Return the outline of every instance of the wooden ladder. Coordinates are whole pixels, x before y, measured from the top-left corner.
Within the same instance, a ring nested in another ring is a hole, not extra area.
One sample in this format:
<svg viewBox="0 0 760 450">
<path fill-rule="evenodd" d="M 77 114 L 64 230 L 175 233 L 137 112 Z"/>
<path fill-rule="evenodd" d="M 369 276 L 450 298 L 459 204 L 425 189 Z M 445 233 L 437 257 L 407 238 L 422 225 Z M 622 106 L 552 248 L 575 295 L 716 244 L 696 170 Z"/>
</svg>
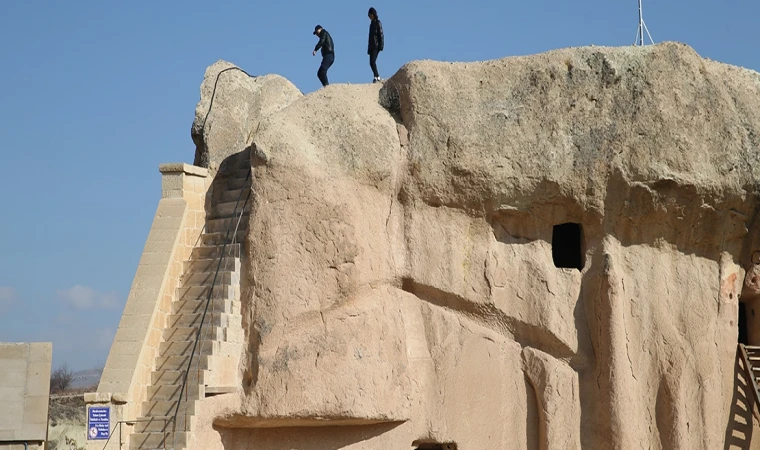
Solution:
<svg viewBox="0 0 760 450">
<path fill-rule="evenodd" d="M 760 376 L 760 346 L 752 346 L 743 344 L 739 344 L 741 358 L 748 378 L 752 387 L 753 394 L 755 403 L 760 405 L 760 391 L 758 391 L 758 379 Z"/>
</svg>

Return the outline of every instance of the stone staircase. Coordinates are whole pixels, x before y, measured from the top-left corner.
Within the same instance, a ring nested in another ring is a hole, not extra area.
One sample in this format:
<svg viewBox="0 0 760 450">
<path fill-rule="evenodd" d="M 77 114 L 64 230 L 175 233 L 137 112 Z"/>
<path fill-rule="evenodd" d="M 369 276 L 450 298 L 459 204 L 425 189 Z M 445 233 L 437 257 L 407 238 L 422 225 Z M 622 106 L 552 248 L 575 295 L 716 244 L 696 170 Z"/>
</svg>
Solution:
<svg viewBox="0 0 760 450">
<path fill-rule="evenodd" d="M 195 414 L 204 398 L 212 394 L 234 391 L 238 386 L 221 386 L 215 374 L 225 371 L 236 372 L 240 354 L 243 348 L 244 335 L 241 322 L 240 283 L 241 259 L 248 221 L 249 200 L 240 219 L 237 233 L 232 237 L 240 212 L 250 191 L 251 181 L 246 179 L 250 166 L 247 151 L 226 163 L 213 182 L 205 229 L 189 260 L 184 263 L 184 270 L 163 335 L 148 391 L 147 400 L 142 406 L 143 417 L 138 418 L 130 440 L 130 449 L 186 449 L 194 423 Z M 217 267 L 223 256 L 191 367 L 180 403 L 176 424 L 172 423 L 182 387 L 183 379 L 198 331 Z M 227 245 L 222 256 L 223 245 L 226 241 Z M 240 198 L 236 214 L 234 208 Z"/>
</svg>

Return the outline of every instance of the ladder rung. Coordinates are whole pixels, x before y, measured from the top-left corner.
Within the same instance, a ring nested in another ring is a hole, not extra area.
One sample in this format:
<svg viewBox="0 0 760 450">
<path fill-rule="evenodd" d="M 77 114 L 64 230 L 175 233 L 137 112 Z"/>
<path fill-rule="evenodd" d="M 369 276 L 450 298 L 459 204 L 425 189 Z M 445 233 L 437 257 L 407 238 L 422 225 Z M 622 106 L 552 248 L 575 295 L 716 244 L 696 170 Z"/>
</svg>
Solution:
<svg viewBox="0 0 760 450">
<path fill-rule="evenodd" d="M 760 350 L 760 346 L 756 346 L 744 345 L 744 348 L 750 350 Z"/>
</svg>

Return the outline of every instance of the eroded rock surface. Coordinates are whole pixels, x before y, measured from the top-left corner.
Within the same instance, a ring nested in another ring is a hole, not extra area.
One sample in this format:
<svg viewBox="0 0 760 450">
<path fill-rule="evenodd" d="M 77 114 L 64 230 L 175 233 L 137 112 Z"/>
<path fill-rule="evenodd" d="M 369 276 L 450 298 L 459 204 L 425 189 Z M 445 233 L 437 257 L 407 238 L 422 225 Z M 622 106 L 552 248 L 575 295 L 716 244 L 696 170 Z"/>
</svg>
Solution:
<svg viewBox="0 0 760 450">
<path fill-rule="evenodd" d="M 224 159 L 247 148 L 261 119 L 281 109 L 302 96 L 301 92 L 288 80 L 278 75 L 250 76 L 231 63 L 220 60 L 207 68 L 201 88 L 201 97 L 196 107 L 195 116 L 191 130 L 191 136 L 196 146 L 194 165 L 217 170 Z"/>
<path fill-rule="evenodd" d="M 262 117 L 253 137 L 254 200 L 249 227 L 249 296 L 244 307 L 250 341 L 242 403 L 224 410 L 217 445 L 258 449 L 367 449 L 414 448 L 423 443 L 456 443 L 458 450 L 607 448 L 722 449 L 734 423 L 738 308 L 745 274 L 759 245 L 756 231 L 760 169 L 760 74 L 703 59 L 687 46 L 671 43 L 646 47 L 565 49 L 538 55 L 477 63 L 410 62 L 384 85 L 331 85 Z M 578 244 L 557 230 L 564 223 L 580 224 Z M 556 267 L 568 254 L 580 267 Z"/>
</svg>

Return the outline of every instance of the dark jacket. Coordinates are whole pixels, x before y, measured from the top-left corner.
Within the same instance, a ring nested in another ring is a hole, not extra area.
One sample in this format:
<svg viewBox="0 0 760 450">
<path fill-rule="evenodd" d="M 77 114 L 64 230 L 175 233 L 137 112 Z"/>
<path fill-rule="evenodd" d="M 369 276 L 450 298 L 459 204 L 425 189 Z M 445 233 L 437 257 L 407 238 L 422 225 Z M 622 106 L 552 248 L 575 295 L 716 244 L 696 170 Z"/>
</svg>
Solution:
<svg viewBox="0 0 760 450">
<path fill-rule="evenodd" d="M 319 35 L 319 40 L 317 44 L 314 49 L 315 52 L 321 48 L 321 53 L 323 57 L 329 54 L 334 54 L 334 44 L 330 34 L 324 29 L 322 29 Z"/>
<path fill-rule="evenodd" d="M 372 53 L 372 51 L 382 51 L 384 48 L 384 37 L 382 25 L 381 21 L 378 19 L 374 19 L 370 24 L 369 31 L 368 50 L 368 54 Z"/>
</svg>

